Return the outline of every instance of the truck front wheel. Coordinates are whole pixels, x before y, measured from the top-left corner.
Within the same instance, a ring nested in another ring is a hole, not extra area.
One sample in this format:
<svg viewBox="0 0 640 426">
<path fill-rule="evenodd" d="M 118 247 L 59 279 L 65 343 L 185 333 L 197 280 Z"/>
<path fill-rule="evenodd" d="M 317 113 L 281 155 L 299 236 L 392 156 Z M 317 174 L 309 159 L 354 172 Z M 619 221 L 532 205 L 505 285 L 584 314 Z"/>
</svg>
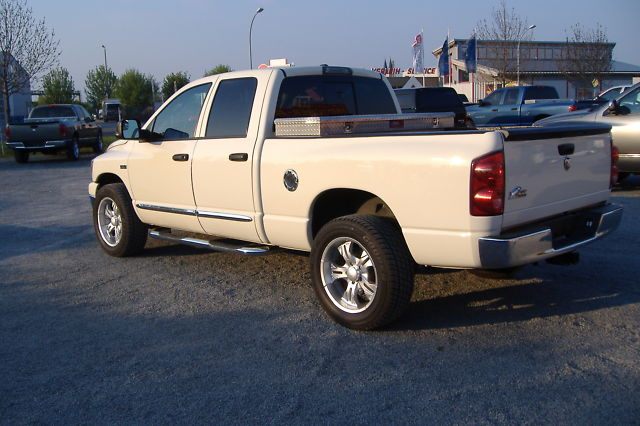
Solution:
<svg viewBox="0 0 640 426">
<path fill-rule="evenodd" d="M 143 249 L 147 239 L 148 227 L 139 220 L 133 208 L 132 201 L 124 185 L 120 183 L 104 185 L 98 190 L 93 208 L 93 219 L 95 232 L 102 247 L 110 256 L 123 257 L 135 254 Z"/>
<path fill-rule="evenodd" d="M 311 254 L 311 271 L 315 292 L 326 312 L 339 323 L 352 329 L 365 330 L 376 328 L 389 323 L 399 317 L 407 307 L 413 290 L 414 274 L 414 262 L 402 237 L 401 232 L 390 219 L 372 215 L 352 215 L 338 218 L 326 224 L 318 233 Z"/>
</svg>

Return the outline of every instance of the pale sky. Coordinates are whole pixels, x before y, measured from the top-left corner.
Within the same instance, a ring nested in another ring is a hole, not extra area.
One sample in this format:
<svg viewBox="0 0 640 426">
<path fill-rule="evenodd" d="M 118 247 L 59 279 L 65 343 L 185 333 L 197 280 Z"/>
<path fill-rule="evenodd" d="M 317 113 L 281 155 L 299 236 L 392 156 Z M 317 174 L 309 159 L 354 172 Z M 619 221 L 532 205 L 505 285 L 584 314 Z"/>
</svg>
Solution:
<svg viewBox="0 0 640 426">
<path fill-rule="evenodd" d="M 118 75 L 130 68 L 153 75 L 159 84 L 171 72 L 186 71 L 193 81 L 218 64 L 226 64 L 237 70 L 249 68 L 249 27 L 255 11 L 261 6 L 265 10 L 254 20 L 252 49 L 254 67 L 273 58 L 286 58 L 297 65 L 327 64 L 366 68 L 381 67 L 385 59 L 392 58 L 398 67 L 405 69 L 411 66 L 412 56 L 411 43 L 418 32 L 424 30 L 425 66 L 436 66 L 436 61 L 430 52 L 443 44 L 448 32 L 452 38 L 468 38 L 480 19 L 490 19 L 491 10 L 499 4 L 498 0 L 417 1 L 339 0 L 180 0 L 176 1 L 126 0 L 27 0 L 37 18 L 45 18 L 47 25 L 55 30 L 62 52 L 59 64 L 68 69 L 84 99 L 84 81 L 88 71 L 104 63 L 104 51 L 101 46 L 106 45 L 108 66 Z M 536 24 L 532 39 L 540 41 L 563 41 L 572 25 L 578 23 L 593 29 L 599 23 L 606 29 L 609 41 L 615 42 L 614 59 L 640 66 L 640 0 L 507 0 L 507 5 L 530 24 Z"/>
</svg>

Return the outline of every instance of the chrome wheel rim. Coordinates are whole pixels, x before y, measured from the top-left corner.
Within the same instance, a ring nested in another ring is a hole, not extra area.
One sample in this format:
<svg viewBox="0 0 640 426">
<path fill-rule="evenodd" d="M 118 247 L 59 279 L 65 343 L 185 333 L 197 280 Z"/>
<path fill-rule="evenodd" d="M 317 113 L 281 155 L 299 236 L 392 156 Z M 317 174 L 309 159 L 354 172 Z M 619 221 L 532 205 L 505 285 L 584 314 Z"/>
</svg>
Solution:
<svg viewBox="0 0 640 426">
<path fill-rule="evenodd" d="M 369 254 L 359 242 L 351 238 L 341 237 L 333 240 L 326 246 L 322 254 L 320 267 L 324 290 L 334 305 L 342 311 L 350 313 L 358 313 L 364 311 L 373 303 L 377 290 L 377 275 L 375 265 Z"/>
<path fill-rule="evenodd" d="M 102 151 L 103 147 L 103 143 L 102 134 L 99 134 L 97 140 L 96 146 L 99 151 Z"/>
<path fill-rule="evenodd" d="M 72 148 L 73 158 L 78 158 L 79 156 L 79 147 L 78 142 L 74 140 L 72 143 Z"/>
<path fill-rule="evenodd" d="M 98 206 L 97 214 L 98 228 L 102 239 L 109 247 L 115 247 L 120 241 L 122 237 L 122 216 L 118 206 L 114 200 L 108 197 L 104 197 L 100 202 Z"/>
</svg>

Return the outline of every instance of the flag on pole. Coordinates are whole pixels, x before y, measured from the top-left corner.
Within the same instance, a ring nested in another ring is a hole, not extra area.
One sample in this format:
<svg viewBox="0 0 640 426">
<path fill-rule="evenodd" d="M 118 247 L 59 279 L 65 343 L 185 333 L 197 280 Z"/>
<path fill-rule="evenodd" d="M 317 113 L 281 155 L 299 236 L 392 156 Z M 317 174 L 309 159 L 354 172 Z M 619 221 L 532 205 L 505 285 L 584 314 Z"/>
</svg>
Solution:
<svg viewBox="0 0 640 426">
<path fill-rule="evenodd" d="M 441 53 L 438 62 L 439 76 L 445 76 L 450 74 L 449 65 L 448 42 L 448 36 L 443 43 Z"/>
<path fill-rule="evenodd" d="M 423 33 L 421 30 L 421 33 L 417 34 L 412 44 L 413 50 L 413 64 L 414 74 L 421 74 L 424 72 L 423 61 L 424 54 L 423 43 Z"/>
<path fill-rule="evenodd" d="M 476 44 L 476 36 L 474 35 L 466 42 L 467 48 L 465 55 L 465 65 L 468 73 L 475 73 L 477 68 Z"/>
</svg>

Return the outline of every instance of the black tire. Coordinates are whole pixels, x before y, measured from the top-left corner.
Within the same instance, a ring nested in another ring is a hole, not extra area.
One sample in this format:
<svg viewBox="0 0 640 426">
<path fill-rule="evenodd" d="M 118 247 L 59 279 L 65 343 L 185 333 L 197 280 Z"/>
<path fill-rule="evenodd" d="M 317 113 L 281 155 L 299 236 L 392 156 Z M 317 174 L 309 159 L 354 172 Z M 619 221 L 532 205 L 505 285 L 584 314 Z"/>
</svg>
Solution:
<svg viewBox="0 0 640 426">
<path fill-rule="evenodd" d="M 628 172 L 619 172 L 618 175 L 617 181 L 618 183 L 621 182 L 626 179 L 632 174 Z"/>
<path fill-rule="evenodd" d="M 103 142 L 102 132 L 99 132 L 95 143 L 93 146 L 93 149 L 94 153 L 99 154 L 103 152 L 104 151 Z"/>
<path fill-rule="evenodd" d="M 15 151 L 14 149 L 14 157 L 16 162 L 19 163 L 27 163 L 29 158 L 29 151 L 16 149 Z"/>
<path fill-rule="evenodd" d="M 310 258 L 312 279 L 315 292 L 326 312 L 336 321 L 346 327 L 359 330 L 368 330 L 383 326 L 397 319 L 405 310 L 410 300 L 413 289 L 415 265 L 400 231 L 391 219 L 370 215 L 351 215 L 335 219 L 325 225 L 316 236 Z"/>
<path fill-rule="evenodd" d="M 98 190 L 93 207 L 93 222 L 96 235 L 103 249 L 110 255 L 116 257 L 124 257 L 133 255 L 141 251 L 145 246 L 148 234 L 148 227 L 140 221 L 135 212 L 129 195 L 123 183 L 115 183 L 103 186 Z"/>
<path fill-rule="evenodd" d="M 71 160 L 72 161 L 76 161 L 79 159 L 80 155 L 80 151 L 78 137 L 74 136 L 72 140 L 69 143 L 67 147 L 66 152 L 67 159 Z"/>
</svg>

